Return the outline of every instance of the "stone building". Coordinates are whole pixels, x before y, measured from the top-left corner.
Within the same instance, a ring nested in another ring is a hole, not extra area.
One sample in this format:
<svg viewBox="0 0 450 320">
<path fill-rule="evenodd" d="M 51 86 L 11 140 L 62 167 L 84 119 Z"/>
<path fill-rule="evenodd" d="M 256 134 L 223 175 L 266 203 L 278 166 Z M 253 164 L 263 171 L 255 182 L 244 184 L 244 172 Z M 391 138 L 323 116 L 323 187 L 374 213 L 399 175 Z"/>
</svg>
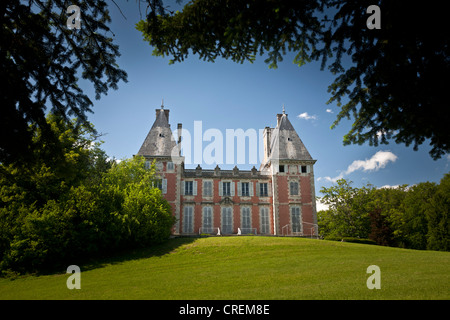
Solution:
<svg viewBox="0 0 450 320">
<path fill-rule="evenodd" d="M 233 170 L 221 170 L 217 165 L 215 169 L 202 169 L 199 164 L 195 169 L 184 169 L 184 158 L 180 152 L 182 125 L 178 124 L 178 142 L 174 139 L 169 123 L 169 110 L 162 107 L 156 110 L 156 118 L 137 155 L 145 157 L 149 165 L 154 159 L 161 180 L 159 186 L 165 198 L 171 205 L 177 221 L 172 233 L 178 235 L 203 234 L 246 234 L 269 235 L 318 236 L 315 198 L 314 175 L 313 167 L 315 163 L 285 113 L 277 114 L 277 124 L 275 128 L 266 127 L 263 134 L 264 142 L 264 159 L 258 171 L 254 166 L 251 170 L 240 170 L 235 166 Z"/>
</svg>

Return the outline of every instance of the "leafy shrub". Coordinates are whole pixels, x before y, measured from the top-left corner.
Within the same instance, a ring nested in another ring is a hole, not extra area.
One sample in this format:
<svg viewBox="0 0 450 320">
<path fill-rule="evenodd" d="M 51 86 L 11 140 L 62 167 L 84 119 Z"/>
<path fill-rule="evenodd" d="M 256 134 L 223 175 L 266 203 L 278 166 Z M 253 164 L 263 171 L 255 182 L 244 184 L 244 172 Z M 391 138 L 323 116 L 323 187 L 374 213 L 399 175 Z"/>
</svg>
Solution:
<svg viewBox="0 0 450 320">
<path fill-rule="evenodd" d="M 144 166 L 145 161 L 141 156 L 108 165 L 105 154 L 96 147 L 92 148 L 79 147 L 80 139 L 75 135 L 71 136 L 71 129 L 66 128 L 61 136 L 61 140 L 71 137 L 67 143 L 67 159 L 53 162 L 51 158 L 41 157 L 47 159 L 47 163 L 38 162 L 27 168 L 0 164 L 0 272 L 5 274 L 13 272 L 36 272 L 59 268 L 104 253 L 140 246 L 147 246 L 164 241 L 170 236 L 172 227 L 175 222 L 169 203 L 163 198 L 159 189 L 152 187 L 155 175 L 155 166 L 148 170 Z M 83 146 L 92 146 L 89 140 L 83 140 Z M 61 124 L 55 121 L 55 126 Z"/>
</svg>

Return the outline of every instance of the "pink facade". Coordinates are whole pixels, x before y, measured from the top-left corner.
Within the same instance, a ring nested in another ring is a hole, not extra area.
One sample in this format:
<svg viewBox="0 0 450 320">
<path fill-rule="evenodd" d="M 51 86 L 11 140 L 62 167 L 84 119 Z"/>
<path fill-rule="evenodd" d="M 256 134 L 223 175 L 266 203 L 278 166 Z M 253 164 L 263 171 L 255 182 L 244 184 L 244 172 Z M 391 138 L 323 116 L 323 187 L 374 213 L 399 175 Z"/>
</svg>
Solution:
<svg viewBox="0 0 450 320">
<path fill-rule="evenodd" d="M 156 119 L 138 154 L 144 156 L 149 162 L 155 160 L 161 182 L 162 194 L 171 205 L 177 221 L 172 234 L 181 235 L 204 234 L 240 234 L 314 236 L 318 234 L 315 202 L 314 175 L 313 167 L 315 162 L 311 157 L 289 121 L 285 113 L 277 115 L 277 128 L 266 128 L 264 132 L 265 158 L 259 169 L 241 171 L 236 167 L 232 170 L 221 170 L 217 165 L 215 169 L 204 170 L 199 166 L 195 169 L 184 169 L 184 157 L 179 154 L 180 138 L 177 144 L 172 135 L 168 121 L 169 110 L 161 108 L 156 110 Z"/>
</svg>

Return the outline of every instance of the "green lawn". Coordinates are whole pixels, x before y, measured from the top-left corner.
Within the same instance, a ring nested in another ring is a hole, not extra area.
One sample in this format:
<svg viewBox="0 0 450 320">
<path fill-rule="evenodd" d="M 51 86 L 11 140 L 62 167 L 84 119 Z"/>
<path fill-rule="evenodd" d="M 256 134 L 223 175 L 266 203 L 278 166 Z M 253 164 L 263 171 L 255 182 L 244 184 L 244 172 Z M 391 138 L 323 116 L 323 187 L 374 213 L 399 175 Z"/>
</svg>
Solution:
<svg viewBox="0 0 450 320">
<path fill-rule="evenodd" d="M 67 274 L 21 277 L 14 280 L 0 278 L 0 299 L 450 299 L 450 252 L 443 252 L 410 250 L 350 243 L 294 238 L 244 236 L 240 237 L 177 238 L 155 248 L 137 251 L 90 265 L 81 265 L 81 290 L 69 290 L 66 286 Z M 365 283 L 370 275 L 365 272 L 369 265 L 379 265 L 381 272 L 381 289 L 369 290 Z"/>
</svg>

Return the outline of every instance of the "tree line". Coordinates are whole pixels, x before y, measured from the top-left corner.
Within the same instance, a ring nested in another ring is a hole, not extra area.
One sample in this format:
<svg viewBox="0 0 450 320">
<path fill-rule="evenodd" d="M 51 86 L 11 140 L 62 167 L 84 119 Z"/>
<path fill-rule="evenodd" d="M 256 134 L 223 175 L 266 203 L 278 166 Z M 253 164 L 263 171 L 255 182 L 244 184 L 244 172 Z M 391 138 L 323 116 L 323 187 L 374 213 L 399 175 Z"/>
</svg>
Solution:
<svg viewBox="0 0 450 320">
<path fill-rule="evenodd" d="M 450 197 L 450 173 L 446 173 L 439 183 L 425 182 L 411 186 L 403 185 L 393 188 L 377 188 L 369 184 L 359 188 L 352 187 L 352 182 L 345 179 L 338 180 L 336 184 L 328 188 L 322 186 L 321 191 L 324 195 L 320 200 L 324 203 L 329 205 L 329 209 L 318 212 L 319 233 L 324 239 L 339 240 L 349 238 L 350 241 L 358 239 L 369 239 L 368 241 L 379 245 L 400 247 L 414 249 L 450 251 L 450 225 L 449 221 Z"/>
<path fill-rule="evenodd" d="M 163 241 L 169 237 L 175 220 L 171 212 L 171 207 L 154 185 L 157 178 L 155 166 L 145 170 L 145 160 L 140 156 L 118 162 L 109 158 L 103 150 L 93 127 L 88 123 L 80 123 L 76 120 L 68 122 L 60 116 L 51 113 L 46 118 L 47 124 L 56 139 L 49 142 L 39 127 L 35 128 L 33 143 L 40 148 L 33 148 L 30 157 L 33 161 L 8 164 L 0 163 L 0 273 L 4 274 L 61 270 L 74 263 L 80 263 L 88 259 L 99 255 L 141 246 L 147 246 Z"/>
</svg>

